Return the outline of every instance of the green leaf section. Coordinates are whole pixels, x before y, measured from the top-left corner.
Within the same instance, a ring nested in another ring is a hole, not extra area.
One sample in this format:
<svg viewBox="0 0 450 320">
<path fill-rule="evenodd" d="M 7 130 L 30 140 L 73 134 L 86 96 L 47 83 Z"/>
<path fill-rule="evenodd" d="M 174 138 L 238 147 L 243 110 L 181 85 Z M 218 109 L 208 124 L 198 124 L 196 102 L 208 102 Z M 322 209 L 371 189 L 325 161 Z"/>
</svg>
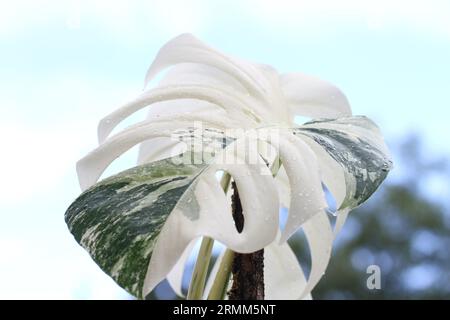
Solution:
<svg viewBox="0 0 450 320">
<path fill-rule="evenodd" d="M 377 126 L 369 119 L 363 116 L 356 116 L 337 119 L 317 120 L 306 123 L 293 131 L 297 134 L 302 134 L 311 138 L 318 144 L 344 169 L 346 189 L 346 196 L 340 208 L 339 209 L 349 208 L 351 209 L 358 206 L 370 197 L 384 180 L 392 167 L 392 162 L 385 146 L 381 135 Z"/>
<path fill-rule="evenodd" d="M 95 262 L 122 287 L 135 296 L 142 298 L 142 288 L 151 256 L 159 234 L 167 218 L 186 190 L 196 180 L 195 178 L 207 164 L 177 164 L 173 157 L 155 162 L 135 167 L 101 181 L 82 193 L 71 205 L 65 213 L 65 220 L 76 241 L 88 251 Z"/>
</svg>

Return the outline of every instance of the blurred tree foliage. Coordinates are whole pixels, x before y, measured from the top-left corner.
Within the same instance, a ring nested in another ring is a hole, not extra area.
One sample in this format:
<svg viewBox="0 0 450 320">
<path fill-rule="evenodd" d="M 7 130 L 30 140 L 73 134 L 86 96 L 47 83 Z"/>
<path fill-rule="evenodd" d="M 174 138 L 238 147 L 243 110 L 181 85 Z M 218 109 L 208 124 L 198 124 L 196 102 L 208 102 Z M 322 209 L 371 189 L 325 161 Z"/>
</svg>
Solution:
<svg viewBox="0 0 450 320">
<path fill-rule="evenodd" d="M 348 220 L 336 241 L 331 261 L 326 273 L 313 292 L 313 299 L 450 299 L 450 250 L 449 171 L 446 159 L 430 160 L 430 155 L 426 153 L 417 137 L 413 136 L 394 149 L 394 171 L 376 194 L 364 205 L 350 213 Z M 368 289 L 366 280 L 371 275 L 366 272 L 369 265 L 378 265 L 381 271 L 381 289 Z M 290 241 L 298 253 L 300 261 L 309 260 L 309 254 L 305 249 L 304 239 L 300 235 Z"/>
</svg>

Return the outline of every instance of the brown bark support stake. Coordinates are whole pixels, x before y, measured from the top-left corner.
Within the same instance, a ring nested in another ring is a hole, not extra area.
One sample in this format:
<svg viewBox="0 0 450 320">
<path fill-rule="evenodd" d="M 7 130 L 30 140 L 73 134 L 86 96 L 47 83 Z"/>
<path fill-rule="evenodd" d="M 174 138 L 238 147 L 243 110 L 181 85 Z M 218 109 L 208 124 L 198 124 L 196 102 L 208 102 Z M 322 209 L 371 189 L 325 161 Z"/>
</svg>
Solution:
<svg viewBox="0 0 450 320">
<path fill-rule="evenodd" d="M 264 300 L 264 249 L 261 250 L 248 254 L 235 253 L 232 266 L 233 284 L 231 289 L 229 292 L 229 300 Z M 232 213 L 238 233 L 242 232 L 244 225 L 244 217 L 242 213 L 242 208 L 236 184 L 232 182 L 233 193 L 232 198 Z"/>
</svg>

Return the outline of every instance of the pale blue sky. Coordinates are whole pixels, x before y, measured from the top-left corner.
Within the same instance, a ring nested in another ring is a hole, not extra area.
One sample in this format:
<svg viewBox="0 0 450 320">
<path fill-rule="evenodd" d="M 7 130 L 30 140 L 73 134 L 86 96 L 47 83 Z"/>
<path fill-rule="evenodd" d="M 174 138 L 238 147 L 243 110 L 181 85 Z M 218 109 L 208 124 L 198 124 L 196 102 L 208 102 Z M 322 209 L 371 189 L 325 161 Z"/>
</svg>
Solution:
<svg viewBox="0 0 450 320">
<path fill-rule="evenodd" d="M 109 278 L 102 273 L 72 238 L 63 221 L 64 210 L 79 193 L 75 172 L 75 161 L 96 145 L 96 124 L 99 119 L 141 90 L 146 70 L 158 50 L 166 41 L 180 33 L 189 32 L 223 51 L 272 65 L 281 72 L 300 71 L 318 76 L 337 84 L 348 96 L 355 114 L 365 114 L 378 122 L 390 145 L 414 131 L 424 137 L 430 157 L 439 154 L 450 155 L 448 119 L 450 112 L 450 2 L 442 0 L 416 1 L 324 1 L 122 1 L 1 1 L 0 5 L 0 129 L 3 154 L 0 160 L 0 172 L 3 182 L 0 187 L 0 298 L 120 298 L 126 296 Z M 132 152 L 122 163 L 133 161 Z"/>
</svg>

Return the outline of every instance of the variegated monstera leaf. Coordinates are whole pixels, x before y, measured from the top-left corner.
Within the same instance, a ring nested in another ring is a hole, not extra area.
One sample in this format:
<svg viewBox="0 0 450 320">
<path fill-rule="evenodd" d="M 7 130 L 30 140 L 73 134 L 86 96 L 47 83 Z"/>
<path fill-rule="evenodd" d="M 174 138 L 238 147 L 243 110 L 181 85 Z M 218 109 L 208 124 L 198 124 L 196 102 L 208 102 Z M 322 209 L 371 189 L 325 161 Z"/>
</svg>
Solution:
<svg viewBox="0 0 450 320">
<path fill-rule="evenodd" d="M 158 53 L 147 74 L 146 84 L 161 71 L 171 67 L 159 83 L 103 119 L 99 125 L 99 146 L 77 163 L 77 170 L 83 192 L 67 210 L 65 217 L 70 230 L 76 239 L 90 254 L 97 264 L 121 286 L 136 297 L 143 298 L 165 277 L 181 296 L 181 279 L 187 259 L 198 237 L 207 236 L 219 241 L 233 251 L 246 253 L 265 248 L 265 273 L 266 299 L 296 299 L 306 297 L 323 274 L 330 258 L 332 244 L 349 211 L 364 202 L 381 184 L 391 167 L 390 156 L 377 126 L 365 116 L 353 116 L 346 97 L 333 85 L 313 77 L 298 73 L 280 75 L 272 67 L 252 63 L 223 54 L 206 45 L 191 35 L 184 34 L 168 42 Z M 227 196 L 217 179 L 219 171 L 228 172 L 237 184 L 242 204 L 245 223 L 241 234 L 236 231 Z M 310 247 L 312 262 L 309 278 L 305 279 L 301 268 L 286 240 L 300 228 L 304 230 Z M 97 182 L 103 172 L 114 159 L 139 143 L 140 147 L 138 166 Z M 112 131 L 124 118 L 145 107 L 150 107 L 147 119 L 111 136 Z M 333 231 L 327 209 L 323 184 L 329 189 L 337 204 L 337 219 Z M 290 208 L 285 228 L 280 230 L 278 217 L 280 205 Z M 297 115 L 314 119 L 300 126 L 293 121 Z M 279 158 L 281 165 L 276 176 L 272 177 L 273 160 Z"/>
</svg>

